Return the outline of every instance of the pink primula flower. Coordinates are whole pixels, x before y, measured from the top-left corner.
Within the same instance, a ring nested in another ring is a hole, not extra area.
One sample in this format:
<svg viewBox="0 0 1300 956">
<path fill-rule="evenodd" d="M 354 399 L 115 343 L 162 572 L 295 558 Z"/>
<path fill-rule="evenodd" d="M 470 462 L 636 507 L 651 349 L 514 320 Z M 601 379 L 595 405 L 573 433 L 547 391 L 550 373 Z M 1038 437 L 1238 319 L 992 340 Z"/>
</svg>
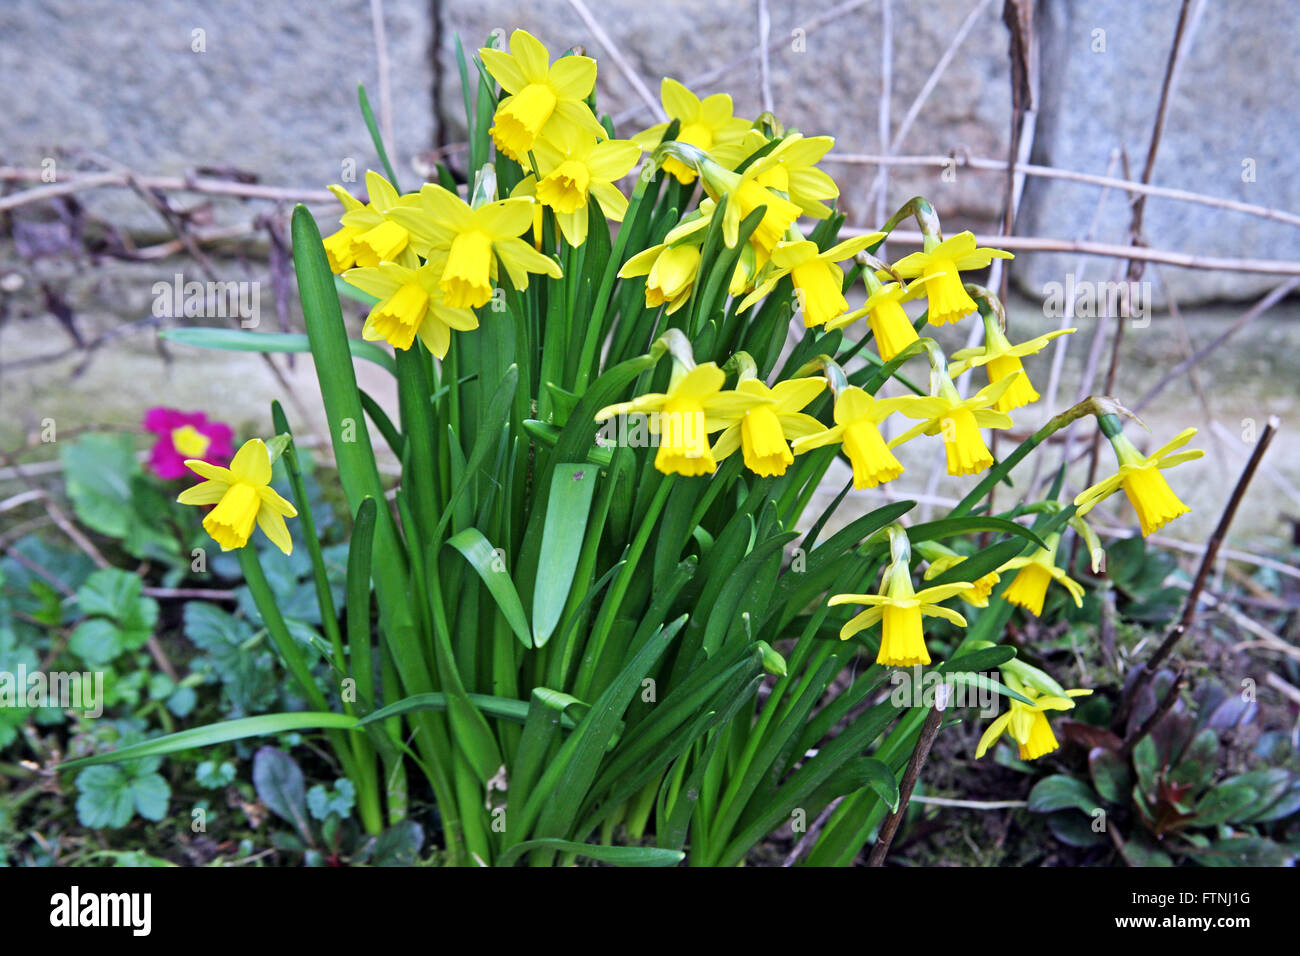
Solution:
<svg viewBox="0 0 1300 956">
<path fill-rule="evenodd" d="M 155 407 L 146 412 L 142 427 L 158 436 L 150 455 L 149 467 L 159 478 L 172 481 L 190 474 L 184 463 L 185 459 L 197 459 L 221 466 L 228 464 L 233 455 L 233 431 L 229 425 L 209 420 L 203 412 L 184 412 L 174 409 Z"/>
</svg>

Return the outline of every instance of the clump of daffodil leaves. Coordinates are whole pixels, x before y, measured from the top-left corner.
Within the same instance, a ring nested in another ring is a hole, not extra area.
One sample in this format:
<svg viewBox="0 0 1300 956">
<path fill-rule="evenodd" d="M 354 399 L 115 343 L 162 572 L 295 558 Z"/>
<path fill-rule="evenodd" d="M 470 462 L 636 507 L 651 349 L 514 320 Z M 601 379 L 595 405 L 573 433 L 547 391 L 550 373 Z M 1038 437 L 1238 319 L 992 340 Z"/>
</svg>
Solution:
<svg viewBox="0 0 1300 956">
<path fill-rule="evenodd" d="M 802 862 L 848 865 L 893 807 L 926 707 L 880 693 L 897 669 L 939 668 L 1007 698 L 978 750 L 1007 734 L 1029 760 L 1057 749 L 1049 720 L 1086 691 L 1066 690 L 1000 640 L 1012 613 L 1042 614 L 1046 601 L 1080 601 L 1082 589 L 1060 566 L 1063 534 L 1096 540 L 1082 516 L 1122 490 L 1145 536 L 1186 512 L 1165 473 L 1200 453 L 1180 450 L 1192 429 L 1147 455 L 1122 430 L 1127 412 L 1113 399 L 1088 399 L 1025 436 L 1017 423 L 1039 399 L 1027 367 L 1059 332 L 1027 339 L 1014 335 L 1000 301 L 968 275 L 1011 253 L 981 245 L 969 231 L 945 236 L 933 206 L 916 197 L 875 230 L 844 231 L 836 181 L 821 167 L 834 139 L 784 128 L 776 116 L 737 117 L 731 96 L 662 80 L 662 121 L 622 138 L 596 106 L 597 61 L 518 31 L 462 60 L 469 147 L 418 188 L 401 188 L 375 135 L 386 173 L 367 172 L 363 194 L 332 185 L 342 211 L 323 239 L 304 207 L 294 213 L 294 257 L 331 445 L 354 522 L 343 628 L 331 603 L 319 646 L 287 639 L 310 711 L 293 726 L 324 730 L 357 790 L 363 825 L 374 834 L 404 819 L 410 776 L 423 775 L 442 819 L 441 858 L 455 864 L 567 863 L 586 856 L 614 863 L 734 865 L 798 808 L 811 818 L 840 801 Z M 320 560 L 308 510 L 269 489 L 273 459 L 298 475 L 296 453 L 278 409 L 276 448 L 252 440 L 226 469 L 189 461 L 203 483 L 180 494 L 182 503 L 212 507 L 203 524 L 222 549 L 240 549 L 247 574 L 259 575 L 255 528 L 287 553 L 295 536 Z M 989 513 L 991 490 L 1052 433 L 1091 415 L 1116 452 L 1117 472 L 1066 500 L 1061 475 L 1048 493 Z M 962 502 L 935 520 L 914 519 L 896 450 L 905 443 L 969 486 Z M 367 359 L 396 378 L 391 406 L 358 384 L 352 360 Z M 890 263 L 876 253 L 903 220 L 919 226 L 922 245 Z M 980 345 L 947 356 L 931 330 L 981 323 Z M 817 514 L 813 493 L 839 458 L 847 465 L 845 489 Z M 260 611 L 274 632 L 279 613 L 265 588 Z M 360 312 L 353 340 L 340 301 Z M 998 461 L 995 430 L 1015 449 Z"/>
</svg>

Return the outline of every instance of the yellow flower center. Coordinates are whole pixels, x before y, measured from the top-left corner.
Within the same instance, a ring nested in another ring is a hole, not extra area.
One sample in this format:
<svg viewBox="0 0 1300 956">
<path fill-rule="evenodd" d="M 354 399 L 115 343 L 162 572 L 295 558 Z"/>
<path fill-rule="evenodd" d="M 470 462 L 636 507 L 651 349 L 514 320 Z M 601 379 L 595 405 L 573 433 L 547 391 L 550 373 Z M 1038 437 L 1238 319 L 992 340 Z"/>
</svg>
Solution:
<svg viewBox="0 0 1300 956">
<path fill-rule="evenodd" d="M 1012 355 L 1002 355 L 992 359 L 986 364 L 990 385 L 1016 373 L 1021 372 L 993 406 L 998 411 L 1007 412 L 1020 407 L 1031 404 L 1039 399 L 1039 395 L 1023 372 L 1023 363 L 1019 357 Z"/>
<path fill-rule="evenodd" d="M 1000 581 L 1000 575 L 996 572 L 992 572 L 974 581 L 975 588 L 961 596 L 961 598 L 972 606 L 982 608 L 988 606 L 988 599 L 994 586 Z"/>
<path fill-rule="evenodd" d="M 698 401 L 686 399 L 670 400 L 664 404 L 659 416 L 659 447 L 656 457 L 656 467 L 665 474 L 677 473 L 687 477 L 711 473 L 716 469 L 716 463 L 712 455 L 708 438 L 703 407 Z"/>
<path fill-rule="evenodd" d="M 940 430 L 945 446 L 949 475 L 959 476 L 977 473 L 984 470 L 993 464 L 993 458 L 984 442 L 972 411 L 964 405 L 952 409 L 949 414 L 940 420 Z"/>
<path fill-rule="evenodd" d="M 674 302 L 690 292 L 696 277 L 701 257 L 699 247 L 689 244 L 683 244 L 663 250 L 657 258 L 647 279 L 646 296 L 647 307 L 656 307 L 666 302 Z"/>
<path fill-rule="evenodd" d="M 402 286 L 391 296 L 373 309 L 370 318 L 375 331 L 397 349 L 406 349 L 410 347 L 426 314 L 429 298 L 427 291 L 417 283 L 409 283 Z"/>
<path fill-rule="evenodd" d="M 1034 711 L 1032 717 L 1028 733 L 1025 739 L 1019 741 L 1019 757 L 1023 760 L 1032 760 L 1059 749 L 1059 744 L 1052 731 L 1049 720 L 1042 711 Z M 1012 707 L 1016 706 L 1019 702 L 1013 702 Z"/>
<path fill-rule="evenodd" d="M 852 466 L 855 488 L 868 489 L 898 477 L 904 470 L 883 439 L 876 425 L 864 419 L 849 424 L 845 427 L 842 440 L 842 447 Z"/>
<path fill-rule="evenodd" d="M 186 458 L 200 459 L 206 454 L 211 442 L 210 438 L 197 430 L 193 425 L 188 424 L 172 430 L 171 435 L 173 446 L 177 452 Z"/>
<path fill-rule="evenodd" d="M 341 273 L 355 265 L 354 241 L 364 231 L 356 227 L 344 226 L 338 230 L 322 240 L 332 272 L 336 274 Z"/>
<path fill-rule="evenodd" d="M 539 182 L 537 188 L 537 196 L 540 202 L 564 214 L 572 213 L 585 206 L 591 177 L 588 168 L 584 163 L 574 160 L 566 160 Z"/>
<path fill-rule="evenodd" d="M 843 277 L 838 267 L 818 259 L 813 259 L 792 269 L 792 280 L 800 298 L 805 326 L 810 328 L 822 325 L 847 311 L 848 305 L 842 293 Z"/>
<path fill-rule="evenodd" d="M 1178 499 L 1156 465 L 1132 466 L 1124 475 L 1121 482 L 1124 491 L 1138 516 L 1143 536 L 1149 536 L 1173 519 L 1189 512 L 1190 508 Z"/>
<path fill-rule="evenodd" d="M 928 665 L 932 662 L 923 637 L 922 613 L 919 606 L 898 606 L 886 603 L 883 608 L 881 640 L 877 663 L 886 666 L 908 667 L 920 664 Z"/>
<path fill-rule="evenodd" d="M 394 261 L 409 242 L 409 232 L 399 224 L 386 220 L 355 237 L 353 248 L 357 263 L 364 267 L 375 267 L 384 261 Z"/>
<path fill-rule="evenodd" d="M 876 340 L 881 360 L 888 361 L 893 358 L 903 349 L 919 338 L 906 313 L 896 298 L 889 297 L 868 312 L 868 323 Z"/>
<path fill-rule="evenodd" d="M 778 417 L 770 407 L 760 406 L 749 411 L 741 421 L 742 452 L 746 466 L 757 475 L 766 476 L 782 475 L 793 461 L 793 455 L 787 443 Z"/>
<path fill-rule="evenodd" d="M 978 308 L 966 292 L 959 272 L 954 261 L 947 259 L 930 259 L 924 267 L 923 276 L 932 276 L 925 285 L 928 302 L 928 323 L 938 326 L 958 321 Z"/>
<path fill-rule="evenodd" d="M 798 207 L 752 180 L 745 180 L 731 199 L 738 204 L 741 221 L 760 206 L 766 206 L 764 216 L 750 239 L 768 256 L 800 213 Z"/>
<path fill-rule="evenodd" d="M 444 294 L 446 305 L 452 308 L 476 308 L 486 304 L 491 299 L 492 291 L 490 278 L 493 258 L 491 236 L 480 230 L 471 230 L 461 233 L 453 240 L 439 285 Z"/>
<path fill-rule="evenodd" d="M 532 148 L 539 134 L 553 113 L 558 101 L 552 89 L 547 84 L 531 83 L 512 96 L 496 112 L 495 123 L 490 132 L 499 149 L 515 161 L 525 164 L 526 155 Z"/>
<path fill-rule="evenodd" d="M 1041 614 L 1048 586 L 1052 580 L 1052 574 L 1039 563 L 1030 563 L 1021 568 L 1003 595 L 1009 603 L 1025 608 L 1036 616 Z"/>
<path fill-rule="evenodd" d="M 257 489 L 251 484 L 239 482 L 230 486 L 216 506 L 204 519 L 203 526 L 224 551 L 242 547 L 247 544 L 256 521 L 261 502 Z"/>
</svg>

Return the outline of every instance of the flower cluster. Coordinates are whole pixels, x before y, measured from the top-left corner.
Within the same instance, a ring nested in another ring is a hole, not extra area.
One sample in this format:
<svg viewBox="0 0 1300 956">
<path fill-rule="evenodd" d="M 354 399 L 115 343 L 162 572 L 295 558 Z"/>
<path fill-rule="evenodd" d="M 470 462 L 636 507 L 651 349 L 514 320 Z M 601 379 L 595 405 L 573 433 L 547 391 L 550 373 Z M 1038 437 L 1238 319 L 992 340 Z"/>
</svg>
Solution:
<svg viewBox="0 0 1300 956">
<path fill-rule="evenodd" d="M 1012 254 L 980 245 L 970 231 L 945 237 L 931 204 L 915 198 L 878 229 L 840 239 L 836 182 L 819 167 L 835 141 L 784 129 L 773 116 L 739 118 L 729 95 L 700 97 L 675 80 L 665 78 L 660 89 L 665 121 L 623 140 L 593 112 L 597 62 L 575 52 L 553 59 L 545 46 L 525 31 L 512 33 L 508 52 L 490 47 L 478 51 L 495 107 L 488 134 L 499 156 L 475 171 L 463 197 L 449 172 L 407 194 L 376 172 L 366 173 L 366 200 L 331 186 L 343 207 L 338 229 L 322 241 L 329 268 L 373 300 L 361 336 L 402 350 L 423 349 L 440 361 L 453 354 L 453 332 L 470 333 L 508 309 L 518 322 L 516 342 L 526 342 L 530 328 L 594 308 L 598 319 L 580 354 L 540 368 L 548 376 L 641 327 L 655 343 L 636 395 L 595 412 L 595 424 L 626 416 L 646 416 L 658 443 L 653 465 L 666 476 L 707 477 L 737 451 L 753 476 L 780 479 L 808 452 L 836 447 L 850 465 L 854 488 L 873 489 L 904 474 L 894 449 L 922 437 L 937 438 L 950 476 L 980 475 L 996 465 L 984 431 L 1013 428 L 1011 413 L 1039 401 L 1023 362 L 1070 328 L 1014 343 L 998 298 L 966 276 Z M 905 530 L 894 524 L 878 592 L 835 594 L 828 603 L 863 606 L 839 631 L 846 640 L 880 624 L 878 664 L 903 667 L 931 663 L 922 621 L 929 615 L 964 628 L 965 617 L 941 603 L 957 597 L 975 609 L 987 608 L 997 585 L 1006 601 L 1038 616 L 1054 582 L 1079 604 L 1083 589 L 1056 565 L 1060 534 L 1053 532 L 1022 555 L 967 580 L 914 587 L 912 547 Z M 171 443 L 207 481 L 181 496 L 186 503 L 216 505 L 203 524 L 223 548 L 243 547 L 256 524 L 288 552 L 284 519 L 294 508 L 269 489 L 270 462 L 261 441 L 247 443 L 226 470 L 206 461 L 191 432 L 173 429 Z M 1177 451 L 1194 429 L 1145 458 L 1123 434 L 1117 417 L 1097 414 L 1120 462 L 1118 473 L 1078 495 L 1075 522 L 1108 495 L 1124 490 L 1146 536 L 1186 511 L 1161 472 L 1201 453 Z M 989 729 L 980 751 L 1005 730 L 1031 759 L 1056 748 L 1044 712 L 1069 707 L 1071 696 L 1043 675 L 1007 672 L 1013 708 Z M 927 329 L 955 324 L 977 313 L 983 325 L 982 344 L 947 355 Z M 651 181 L 669 197 L 651 224 L 639 223 L 618 183 L 645 158 L 631 198 L 638 202 Z M 546 419 L 555 402 L 568 409 L 588 378 L 582 373 L 544 382 L 531 399 Z M 874 257 L 884 240 L 908 216 L 920 226 L 923 247 L 890 263 Z M 915 543 L 928 582 L 961 567 L 968 557 L 930 540 Z M 803 325 L 808 362 L 770 374 L 789 319 Z M 929 388 L 887 397 L 878 391 L 910 361 L 928 364 Z M 627 219 L 601 280 L 582 272 L 584 246 L 596 236 L 599 257 L 609 252 L 608 225 Z M 520 298 L 537 276 L 561 290 L 545 315 Z M 962 394 L 954 380 L 975 368 L 986 378 L 972 394 Z M 600 324 L 611 295 L 619 295 L 618 328 Z M 841 342 L 863 318 L 867 336 L 842 352 Z M 896 415 L 909 423 L 890 439 L 886 421 Z M 859 280 L 866 296 L 855 309 L 849 299 Z M 914 321 L 903 307 L 911 301 L 926 308 Z M 648 240 L 623 248 L 626 231 Z M 671 368 L 654 365 L 669 354 Z"/>
</svg>

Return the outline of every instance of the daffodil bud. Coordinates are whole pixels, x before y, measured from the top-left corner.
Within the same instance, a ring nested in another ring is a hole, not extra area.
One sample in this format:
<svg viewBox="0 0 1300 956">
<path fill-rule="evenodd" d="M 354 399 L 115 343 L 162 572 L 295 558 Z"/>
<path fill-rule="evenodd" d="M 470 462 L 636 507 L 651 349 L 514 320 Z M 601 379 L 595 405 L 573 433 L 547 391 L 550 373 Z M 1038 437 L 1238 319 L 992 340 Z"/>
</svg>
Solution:
<svg viewBox="0 0 1300 956">
<path fill-rule="evenodd" d="M 763 668 L 767 673 L 784 678 L 787 674 L 787 665 L 783 656 L 764 641 L 758 641 L 757 645 L 761 655 Z"/>
</svg>

